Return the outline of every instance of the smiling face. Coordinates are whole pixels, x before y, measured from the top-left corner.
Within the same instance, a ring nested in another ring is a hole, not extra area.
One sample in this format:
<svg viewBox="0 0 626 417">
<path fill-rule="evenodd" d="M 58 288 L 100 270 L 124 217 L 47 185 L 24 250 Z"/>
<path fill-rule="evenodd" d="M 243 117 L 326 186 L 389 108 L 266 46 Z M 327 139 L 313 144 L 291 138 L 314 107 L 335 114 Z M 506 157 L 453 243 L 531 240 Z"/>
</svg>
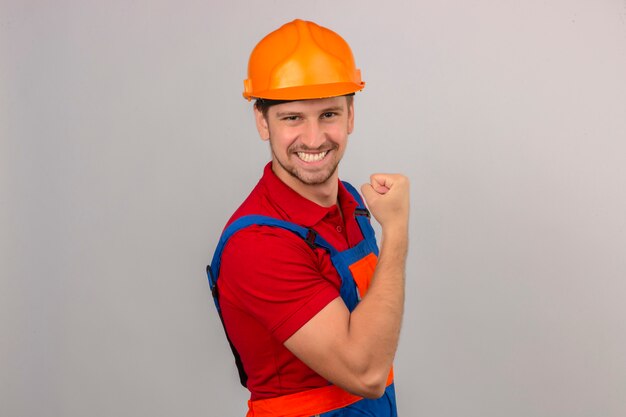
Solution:
<svg viewBox="0 0 626 417">
<path fill-rule="evenodd" d="M 272 169 L 280 179 L 297 192 L 304 196 L 317 190 L 331 192 L 337 188 L 337 167 L 344 153 L 347 143 L 348 135 L 352 132 L 354 123 L 354 111 L 352 101 L 343 96 L 330 98 L 310 100 L 295 101 L 274 105 L 269 108 L 265 117 L 259 109 L 255 108 L 257 128 L 262 139 L 269 140 L 272 153 Z"/>
</svg>

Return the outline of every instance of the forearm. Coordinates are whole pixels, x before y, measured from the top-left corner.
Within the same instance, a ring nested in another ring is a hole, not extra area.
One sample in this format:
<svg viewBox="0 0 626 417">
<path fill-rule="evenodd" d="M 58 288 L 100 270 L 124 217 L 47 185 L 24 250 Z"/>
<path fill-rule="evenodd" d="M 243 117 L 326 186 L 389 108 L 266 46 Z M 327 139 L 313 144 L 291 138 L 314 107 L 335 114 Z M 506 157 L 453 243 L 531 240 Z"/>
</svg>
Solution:
<svg viewBox="0 0 626 417">
<path fill-rule="evenodd" d="M 395 355 L 398 343 L 404 307 L 405 270 L 408 242 L 408 228 L 406 223 L 383 228 L 383 237 L 377 266 L 368 292 L 350 316 L 348 332 L 348 340 L 352 348 L 355 371 L 361 376 L 367 385 L 384 384 Z"/>
</svg>

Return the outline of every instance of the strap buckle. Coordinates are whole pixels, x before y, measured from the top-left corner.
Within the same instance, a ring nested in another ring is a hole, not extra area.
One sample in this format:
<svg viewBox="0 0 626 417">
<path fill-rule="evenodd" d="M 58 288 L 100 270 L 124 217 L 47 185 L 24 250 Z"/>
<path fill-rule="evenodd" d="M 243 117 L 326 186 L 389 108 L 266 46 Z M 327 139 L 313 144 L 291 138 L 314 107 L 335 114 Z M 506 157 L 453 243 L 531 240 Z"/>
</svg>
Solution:
<svg viewBox="0 0 626 417">
<path fill-rule="evenodd" d="M 371 218 L 370 211 L 364 208 L 356 208 L 354 212 L 355 216 L 366 216 L 368 219 Z"/>
<path fill-rule="evenodd" d="M 309 228 L 307 234 L 305 241 L 308 244 L 311 249 L 316 249 L 317 245 L 315 244 L 318 234 L 314 229 Z"/>
</svg>

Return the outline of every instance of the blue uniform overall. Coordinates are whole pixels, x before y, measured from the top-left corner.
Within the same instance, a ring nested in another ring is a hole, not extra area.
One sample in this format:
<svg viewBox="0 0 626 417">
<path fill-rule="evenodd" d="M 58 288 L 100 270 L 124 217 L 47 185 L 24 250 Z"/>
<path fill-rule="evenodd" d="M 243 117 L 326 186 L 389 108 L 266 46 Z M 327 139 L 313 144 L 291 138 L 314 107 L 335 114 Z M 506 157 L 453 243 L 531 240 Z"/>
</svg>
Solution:
<svg viewBox="0 0 626 417">
<path fill-rule="evenodd" d="M 359 194 L 350 184 L 343 182 L 344 186 L 353 196 L 359 205 L 355 210 L 355 217 L 364 239 L 353 247 L 343 251 L 338 251 L 312 229 L 271 217 L 258 215 L 244 216 L 236 220 L 225 229 L 216 248 L 211 265 L 207 267 L 208 278 L 216 307 L 221 319 L 221 312 L 217 288 L 222 252 L 229 238 L 242 229 L 252 225 L 279 227 L 290 231 L 304 239 L 311 248 L 322 248 L 328 252 L 332 263 L 341 278 L 340 296 L 351 313 L 366 292 L 375 269 L 378 252 L 374 231 L 370 223 L 369 214 Z M 263 400 L 249 402 L 248 417 L 274 417 L 285 416 L 294 417 L 318 415 L 325 417 L 367 417 L 397 417 L 394 387 L 391 377 L 383 397 L 375 400 L 357 398 L 348 393 L 342 392 L 343 397 L 353 398 L 344 401 L 349 404 L 331 408 L 314 404 L 302 406 L 302 402 L 325 403 L 321 400 L 313 400 L 316 390 Z M 238 353 L 229 338 L 230 346 L 234 354 L 242 385 L 246 386 L 247 378 Z M 295 412 L 290 408 L 297 405 L 299 411 Z M 332 385 L 333 393 L 341 389 Z"/>
</svg>

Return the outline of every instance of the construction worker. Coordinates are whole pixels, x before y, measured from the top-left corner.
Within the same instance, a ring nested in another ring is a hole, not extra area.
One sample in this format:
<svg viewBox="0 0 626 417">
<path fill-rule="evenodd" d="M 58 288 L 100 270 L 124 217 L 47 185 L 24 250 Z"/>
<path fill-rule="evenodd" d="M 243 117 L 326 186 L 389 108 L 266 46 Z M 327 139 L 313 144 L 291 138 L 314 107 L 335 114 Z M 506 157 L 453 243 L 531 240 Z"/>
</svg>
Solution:
<svg viewBox="0 0 626 417">
<path fill-rule="evenodd" d="M 409 185 L 406 177 L 396 174 L 374 174 L 361 190 L 367 204 L 350 184 L 339 181 L 337 169 L 354 126 L 354 93 L 363 89 L 364 85 L 348 44 L 334 32 L 309 21 L 293 20 L 271 33 L 258 43 L 250 57 L 244 95 L 247 100 L 255 99 L 254 112 L 257 129 L 262 140 L 269 142 L 272 158 L 258 184 L 228 222 L 207 271 L 215 302 L 236 360 L 242 384 L 250 390 L 247 417 L 354 416 L 396 416 L 392 364 L 397 347 L 404 304 L 405 265 L 408 242 Z M 370 212 L 382 227 L 381 247 L 379 251 L 370 221 Z"/>
</svg>

